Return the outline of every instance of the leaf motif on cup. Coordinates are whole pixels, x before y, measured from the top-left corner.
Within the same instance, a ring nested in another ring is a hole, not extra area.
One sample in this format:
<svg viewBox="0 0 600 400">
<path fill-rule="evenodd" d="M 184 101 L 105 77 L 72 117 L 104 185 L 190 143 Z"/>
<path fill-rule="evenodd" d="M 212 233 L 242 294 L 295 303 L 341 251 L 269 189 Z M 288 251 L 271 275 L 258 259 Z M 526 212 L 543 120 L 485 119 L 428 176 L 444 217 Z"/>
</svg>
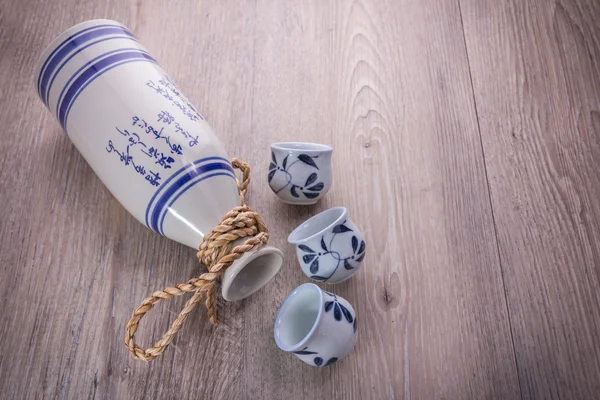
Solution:
<svg viewBox="0 0 600 400">
<path fill-rule="evenodd" d="M 297 186 L 296 185 L 292 185 L 290 192 L 291 192 L 292 196 L 297 197 L 297 198 L 300 197 L 296 190 Z"/>
<path fill-rule="evenodd" d="M 366 244 L 364 240 L 360 242 L 362 243 L 361 244 L 357 254 L 363 253 L 365 250 Z"/>
<path fill-rule="evenodd" d="M 311 187 L 307 188 L 306 189 L 306 190 L 313 191 L 320 191 L 324 188 L 324 184 L 321 182 L 320 182 L 315 185 Z"/>
<path fill-rule="evenodd" d="M 364 260 L 366 252 L 365 253 L 366 245 L 365 240 L 361 240 L 360 245 L 356 236 L 352 236 L 351 243 L 353 251 L 353 255 L 349 257 L 344 258 L 344 267 L 348 270 L 353 268 L 349 268 L 350 262 L 347 260 L 351 259 L 358 263 L 362 262 Z"/>
<path fill-rule="evenodd" d="M 284 170 L 286 169 L 289 156 L 289 153 L 284 159 L 282 163 L 283 168 Z"/>
<path fill-rule="evenodd" d="M 308 351 L 302 350 L 293 352 L 294 354 L 303 355 L 317 354 L 317 352 Z"/>
<path fill-rule="evenodd" d="M 270 171 L 268 175 L 268 182 L 270 183 L 272 180 L 276 172 L 276 169 L 274 169 Z"/>
<path fill-rule="evenodd" d="M 322 357 L 316 356 L 318 357 L 314 357 L 313 361 L 315 365 L 320 367 L 323 366 L 328 366 L 338 361 L 338 357 L 333 357 L 328 360 L 324 365 L 323 363 L 324 361 Z M 308 350 L 308 347 L 304 347 L 303 349 L 296 351 L 291 352 L 294 354 L 301 355 L 315 355 L 319 353 L 312 351 Z"/>
<path fill-rule="evenodd" d="M 328 366 L 338 361 L 338 358 L 334 357 L 332 358 L 330 358 L 324 366 Z"/>
<path fill-rule="evenodd" d="M 312 173 L 307 179 L 305 185 L 305 187 L 307 187 L 316 181 L 317 177 L 317 173 Z"/>
<path fill-rule="evenodd" d="M 366 251 L 366 244 L 364 240 L 362 240 L 358 249 L 358 251 L 354 250 L 354 255 L 356 263 L 357 262 L 362 262 L 364 259 L 366 254 L 365 249 Z M 354 247 L 354 237 L 353 239 L 353 249 Z"/>
<path fill-rule="evenodd" d="M 346 258 L 344 261 L 344 268 L 347 270 L 352 270 L 354 268 L 349 262 Z"/>
<path fill-rule="evenodd" d="M 277 160 L 275 155 L 273 151 L 271 151 L 271 154 L 273 163 L 277 164 Z"/>
<path fill-rule="evenodd" d="M 313 253 L 314 254 L 308 254 L 303 256 L 302 258 L 304 263 L 307 264 L 311 262 L 317 255 Z"/>
<path fill-rule="evenodd" d="M 314 251 L 309 247 L 305 245 L 302 244 L 298 246 L 302 251 L 310 253 L 317 253 Z"/>
<path fill-rule="evenodd" d="M 357 319 L 355 316 L 353 326 L 353 330 L 356 334 L 357 328 Z"/>
<path fill-rule="evenodd" d="M 333 357 L 328 360 L 324 365 L 323 363 L 323 359 L 320 357 L 315 357 L 314 360 L 315 365 L 320 367 L 323 366 L 323 367 L 328 366 L 338 361 L 338 359 L 337 357 Z"/>
<path fill-rule="evenodd" d="M 321 246 L 323 250 L 327 252 L 328 250 L 325 243 L 324 238 L 323 236 L 321 239 Z"/>
<path fill-rule="evenodd" d="M 319 353 L 307 350 L 308 347 L 305 347 L 301 350 L 295 351 L 292 353 L 300 355 L 306 355 L 317 354 Z"/>
<path fill-rule="evenodd" d="M 344 305 L 340 304 L 339 305 L 344 316 L 346 320 L 350 323 L 354 322 L 353 321 L 353 317 L 349 310 L 344 306 Z"/>
<path fill-rule="evenodd" d="M 327 280 L 329 278 L 325 277 L 324 277 L 316 275 L 311 275 L 310 278 L 311 279 L 318 281 L 323 281 L 323 282 Z"/>
<path fill-rule="evenodd" d="M 341 321 L 342 315 L 341 309 L 339 303 L 336 301 L 334 305 L 334 317 L 337 321 Z"/>
<path fill-rule="evenodd" d="M 327 303 L 326 301 L 324 306 L 325 312 L 328 312 L 332 307 L 334 303 L 334 301 L 328 301 Z"/>
<path fill-rule="evenodd" d="M 310 267 L 310 271 L 312 274 L 316 274 L 318 272 L 319 268 L 319 260 L 317 257 L 312 263 Z"/>
<path fill-rule="evenodd" d="M 352 230 L 342 223 L 342 224 L 335 226 L 332 231 L 334 233 L 342 233 L 352 231 Z"/>
<path fill-rule="evenodd" d="M 355 320 L 352 314 L 343 304 L 341 304 L 338 300 L 336 295 L 330 294 L 334 300 L 325 302 L 324 307 L 325 312 L 328 312 L 333 309 L 333 313 L 334 319 L 338 321 L 342 321 L 343 316 L 347 322 L 351 323 Z"/>
<path fill-rule="evenodd" d="M 300 154 L 298 157 L 299 160 L 308 165 L 312 166 L 317 169 L 319 169 L 313 159 L 313 157 L 312 157 L 307 154 Z"/>
<path fill-rule="evenodd" d="M 292 353 L 300 356 L 311 355 L 317 355 L 313 359 L 314 364 L 319 367 L 325 367 L 333 364 L 339 360 L 337 357 L 333 357 L 329 358 L 325 363 L 324 358 L 318 355 L 318 352 L 312 351 L 308 349 L 308 346 L 306 346 L 300 350 L 292 351 Z M 356 323 L 356 319 L 354 319 L 354 323 L 353 328 L 355 334 L 357 327 Z M 330 309 L 333 302 L 330 302 L 325 306 L 329 305 Z"/>
</svg>

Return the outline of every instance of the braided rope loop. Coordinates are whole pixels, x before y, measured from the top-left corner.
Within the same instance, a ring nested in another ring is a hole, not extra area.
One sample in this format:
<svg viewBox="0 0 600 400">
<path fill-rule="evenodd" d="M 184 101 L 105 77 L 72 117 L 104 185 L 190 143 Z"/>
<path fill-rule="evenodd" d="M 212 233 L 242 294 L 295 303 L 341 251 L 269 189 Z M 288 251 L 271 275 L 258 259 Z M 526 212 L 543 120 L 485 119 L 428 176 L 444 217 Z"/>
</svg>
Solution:
<svg viewBox="0 0 600 400">
<path fill-rule="evenodd" d="M 204 297 L 209 319 L 214 326 L 218 325 L 215 302 L 218 282 L 227 268 L 244 254 L 266 244 L 268 240 L 268 230 L 259 214 L 254 211 L 245 204 L 245 197 L 250 181 L 250 168 L 248 164 L 237 159 L 232 159 L 232 167 L 242 172 L 242 182 L 236 179 L 240 198 L 240 204 L 225 215 L 220 224 L 205 236 L 199 247 L 197 257 L 200 263 L 207 267 L 208 271 L 197 278 L 192 278 L 187 282 L 155 292 L 141 303 L 133 312 L 126 326 L 125 344 L 135 358 L 146 361 L 151 361 L 164 352 L 184 324 L 188 316 L 197 306 Z M 159 302 L 173 297 L 180 296 L 187 293 L 193 293 L 167 332 L 151 348 L 145 349 L 136 344 L 134 338 L 141 319 Z M 232 249 L 232 243 L 235 239 L 248 237 L 244 243 Z"/>
</svg>

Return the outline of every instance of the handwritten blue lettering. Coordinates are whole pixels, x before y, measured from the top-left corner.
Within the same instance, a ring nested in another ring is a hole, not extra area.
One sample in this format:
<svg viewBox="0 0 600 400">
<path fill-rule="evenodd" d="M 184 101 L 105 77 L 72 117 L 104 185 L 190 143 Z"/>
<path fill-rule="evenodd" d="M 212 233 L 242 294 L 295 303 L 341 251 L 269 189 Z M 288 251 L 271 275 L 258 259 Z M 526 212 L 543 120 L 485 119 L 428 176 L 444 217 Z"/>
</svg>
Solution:
<svg viewBox="0 0 600 400">
<path fill-rule="evenodd" d="M 146 155 L 154 160 L 155 160 L 155 164 L 157 164 L 161 166 L 166 169 L 170 169 L 171 167 L 170 163 L 171 164 L 175 161 L 172 157 L 168 156 L 163 153 L 158 151 L 158 149 L 151 147 L 147 152 L 143 150 L 141 151 Z"/>
<path fill-rule="evenodd" d="M 159 186 L 161 178 L 159 174 L 154 172 L 150 170 L 147 171 L 145 167 L 140 164 L 136 164 L 132 155 L 130 155 L 130 145 L 128 145 L 124 151 L 119 151 L 115 146 L 111 139 L 109 140 L 106 149 L 107 152 L 116 154 L 121 162 L 126 166 L 130 166 L 140 175 L 145 176 L 145 180 L 149 182 L 152 186 Z"/>
<path fill-rule="evenodd" d="M 174 120 L 174 117 L 170 115 L 167 111 L 162 111 L 158 114 L 158 118 L 157 122 L 163 122 L 170 125 Z"/>
<path fill-rule="evenodd" d="M 165 76 L 158 81 L 158 84 L 151 80 L 147 81 L 146 85 L 171 102 L 171 104 L 178 108 L 184 115 L 192 121 L 197 121 L 200 119 L 205 120 L 192 105 L 187 100 L 180 92 L 174 83 L 169 78 Z"/>
<path fill-rule="evenodd" d="M 159 186 L 161 177 L 160 177 L 159 173 L 155 173 L 151 171 L 149 171 L 149 173 L 145 178 L 151 185 L 155 186 Z"/>
<path fill-rule="evenodd" d="M 177 144 L 172 144 L 170 136 L 163 135 L 164 127 L 161 127 L 159 131 L 153 126 L 148 124 L 145 120 L 140 118 L 137 116 L 132 116 L 132 125 L 144 129 L 145 134 L 152 134 L 156 140 L 160 140 L 161 139 L 165 141 L 169 147 L 171 153 L 181 155 L 183 154 L 181 145 Z"/>
<path fill-rule="evenodd" d="M 129 137 L 128 141 L 129 145 L 128 147 L 130 146 L 134 146 L 138 144 L 142 145 L 144 147 L 148 147 L 145 143 L 141 141 L 139 136 L 138 134 L 129 132 L 127 129 L 121 130 L 117 127 L 117 130 L 121 135 Z"/>
<path fill-rule="evenodd" d="M 178 122 L 175 122 L 175 126 L 176 132 L 177 132 L 183 135 L 186 139 L 190 139 L 189 143 L 188 141 L 188 146 L 191 148 L 196 145 L 198 144 L 198 136 L 194 136 L 190 134 L 187 130 L 180 126 Z"/>
</svg>

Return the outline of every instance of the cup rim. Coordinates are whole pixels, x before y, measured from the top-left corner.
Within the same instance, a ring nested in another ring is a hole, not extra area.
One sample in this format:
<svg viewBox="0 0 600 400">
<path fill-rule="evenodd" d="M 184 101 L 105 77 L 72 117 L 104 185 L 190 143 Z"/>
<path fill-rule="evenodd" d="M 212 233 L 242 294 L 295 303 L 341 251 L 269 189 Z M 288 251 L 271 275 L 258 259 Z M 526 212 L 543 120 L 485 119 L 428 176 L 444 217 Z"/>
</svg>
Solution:
<svg viewBox="0 0 600 400">
<path fill-rule="evenodd" d="M 322 305 L 324 301 L 323 292 L 320 287 L 313 283 L 304 283 L 304 284 L 297 286 L 286 298 L 282 305 L 281 305 L 277 314 L 274 326 L 274 335 L 277 346 L 282 350 L 288 352 L 292 352 L 301 348 L 310 340 L 320 324 L 322 319 L 323 309 Z M 279 335 L 279 323 L 282 315 L 288 305 L 292 300 L 296 293 L 303 287 L 309 287 L 314 290 L 317 290 L 319 297 L 319 309 L 317 317 L 311 329 L 305 337 L 298 343 L 288 346 L 284 345 L 281 341 Z"/>
<path fill-rule="evenodd" d="M 340 223 L 343 219 L 347 217 L 347 209 L 341 205 L 337 207 L 329 208 L 304 221 L 291 232 L 288 237 L 288 243 L 293 244 L 298 244 L 306 242 L 320 235 L 329 229 L 330 227 Z M 321 218 L 328 214 L 338 214 L 327 226 L 320 230 L 307 236 L 297 239 L 296 238 L 304 228 L 306 224 L 317 219 Z"/>
<path fill-rule="evenodd" d="M 330 153 L 334 150 L 331 146 L 323 144 L 307 142 L 279 142 L 271 144 L 271 148 L 274 149 L 284 151 L 302 151 L 313 152 Z"/>
</svg>

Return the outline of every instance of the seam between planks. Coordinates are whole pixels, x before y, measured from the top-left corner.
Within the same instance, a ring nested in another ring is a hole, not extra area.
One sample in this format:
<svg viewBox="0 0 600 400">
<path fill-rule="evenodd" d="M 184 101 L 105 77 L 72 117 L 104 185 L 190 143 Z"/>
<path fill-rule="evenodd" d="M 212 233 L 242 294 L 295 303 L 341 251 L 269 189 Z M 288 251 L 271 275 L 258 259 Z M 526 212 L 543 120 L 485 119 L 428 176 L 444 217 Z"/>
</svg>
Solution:
<svg viewBox="0 0 600 400">
<path fill-rule="evenodd" d="M 521 399 L 523 399 L 523 393 L 517 355 L 516 354 L 515 343 L 512 324 L 512 320 L 508 303 L 508 295 L 506 287 L 505 276 L 500 252 L 497 225 L 491 195 L 491 190 L 481 130 L 480 120 L 473 80 L 465 29 L 461 4 L 461 0 L 457 0 L 464 45 L 468 68 L 470 85 L 472 94 L 474 108 L 477 124 L 477 131 L 479 135 L 481 151 L 488 195 L 490 212 L 491 212 L 497 254 L 497 258 L 499 263 L 502 280 L 502 284 L 505 297 L 505 303 L 508 319 L 511 343 L 512 344 L 516 375 Z"/>
</svg>

